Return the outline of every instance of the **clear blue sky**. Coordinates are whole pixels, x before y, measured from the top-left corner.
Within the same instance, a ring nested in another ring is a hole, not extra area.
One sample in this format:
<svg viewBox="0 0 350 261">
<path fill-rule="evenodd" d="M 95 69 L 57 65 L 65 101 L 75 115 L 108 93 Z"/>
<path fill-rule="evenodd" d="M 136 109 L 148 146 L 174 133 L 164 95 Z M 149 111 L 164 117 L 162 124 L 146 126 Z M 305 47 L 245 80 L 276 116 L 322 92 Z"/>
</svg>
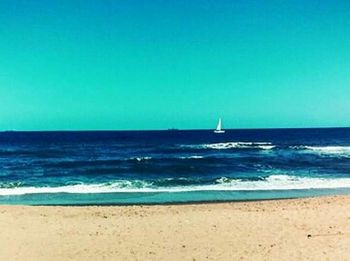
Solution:
<svg viewBox="0 0 350 261">
<path fill-rule="evenodd" d="M 350 1 L 331 0 L 327 1 L 302 0 L 298 1 L 255 1 L 243 0 L 217 1 L 177 0 L 172 1 L 142 0 L 129 1 L 101 0 L 33 1 L 1 0 L 0 5 L 0 129 L 32 130 L 77 129 L 160 129 L 175 127 L 180 128 L 214 128 L 218 117 L 222 117 L 225 128 L 350 126 Z"/>
</svg>

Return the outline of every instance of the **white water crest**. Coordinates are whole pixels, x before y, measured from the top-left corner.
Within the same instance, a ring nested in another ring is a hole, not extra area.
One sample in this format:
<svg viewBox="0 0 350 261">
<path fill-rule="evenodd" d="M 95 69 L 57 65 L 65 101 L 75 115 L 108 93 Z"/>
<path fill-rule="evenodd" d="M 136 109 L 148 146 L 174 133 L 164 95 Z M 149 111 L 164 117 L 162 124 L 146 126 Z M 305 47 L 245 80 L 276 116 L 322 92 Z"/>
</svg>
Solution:
<svg viewBox="0 0 350 261">
<path fill-rule="evenodd" d="M 0 188 L 0 195 L 5 196 L 31 194 L 58 193 L 80 193 L 84 194 L 103 193 L 135 193 L 140 192 L 144 193 L 167 192 L 211 191 L 249 191 L 284 190 L 318 189 L 350 188 L 350 178 L 329 178 L 301 177 L 286 175 L 272 175 L 263 179 L 254 181 L 228 178 L 224 177 L 217 179 L 215 184 L 205 185 L 177 186 L 162 186 L 160 187 L 154 186 L 152 182 L 137 180 L 133 181 L 121 180 L 110 183 L 94 184 L 83 184 L 54 187 L 26 187 Z"/>
<path fill-rule="evenodd" d="M 337 155 L 341 156 L 350 157 L 350 146 L 295 146 L 291 148 L 306 150 L 307 151 L 314 152 L 319 154 L 328 155 L 332 155 L 337 156 Z"/>
<path fill-rule="evenodd" d="M 205 156 L 194 155 L 192 156 L 187 156 L 179 157 L 182 159 L 203 159 L 204 157 Z"/>
<path fill-rule="evenodd" d="M 130 159 L 135 160 L 139 162 L 144 161 L 150 160 L 153 158 L 151 157 L 146 156 L 144 157 L 140 157 L 132 158 Z"/>
<path fill-rule="evenodd" d="M 350 188 L 350 178 L 327 178 L 305 177 L 301 177 L 286 175 L 272 175 L 264 179 L 256 181 L 244 181 L 236 179 L 231 179 L 223 177 L 217 180 L 218 183 L 229 188 L 234 188 L 234 190 L 283 190 L 306 189 L 321 189 L 344 188 Z"/>
<path fill-rule="evenodd" d="M 207 144 L 193 145 L 189 145 L 189 147 L 199 148 L 210 149 L 219 149 L 217 150 L 224 149 L 229 149 L 238 148 L 236 149 L 243 148 L 248 148 L 263 149 L 267 150 L 275 148 L 275 144 L 273 146 L 271 142 L 226 142 L 222 143 L 215 143 Z"/>
</svg>

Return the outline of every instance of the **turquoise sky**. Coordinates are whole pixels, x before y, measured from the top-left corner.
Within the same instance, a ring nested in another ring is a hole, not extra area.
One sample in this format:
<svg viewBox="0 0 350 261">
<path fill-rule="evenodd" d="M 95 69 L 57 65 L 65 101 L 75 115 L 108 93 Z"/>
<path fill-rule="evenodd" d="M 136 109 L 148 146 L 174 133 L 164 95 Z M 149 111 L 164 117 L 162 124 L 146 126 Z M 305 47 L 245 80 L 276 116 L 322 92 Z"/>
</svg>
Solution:
<svg viewBox="0 0 350 261">
<path fill-rule="evenodd" d="M 206 128 L 214 128 L 218 117 L 222 117 L 225 128 L 350 126 L 350 1 L 331 0 L 327 1 L 251 1 L 247 0 L 213 1 L 180 0 L 172 1 L 121 1 L 116 0 L 76 1 L 31 1 L 1 0 L 0 5 L 0 129 L 32 130 L 127 129 Z"/>
</svg>

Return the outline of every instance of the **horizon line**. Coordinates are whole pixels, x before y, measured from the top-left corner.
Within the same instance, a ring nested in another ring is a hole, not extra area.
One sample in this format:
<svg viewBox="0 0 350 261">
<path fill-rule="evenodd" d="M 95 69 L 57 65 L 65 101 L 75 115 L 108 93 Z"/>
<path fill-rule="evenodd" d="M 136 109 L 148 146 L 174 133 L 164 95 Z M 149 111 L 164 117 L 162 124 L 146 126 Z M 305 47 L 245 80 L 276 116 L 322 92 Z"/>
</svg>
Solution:
<svg viewBox="0 0 350 261">
<path fill-rule="evenodd" d="M 45 129 L 39 130 L 0 130 L 1 133 L 8 132 L 116 132 L 139 131 L 139 132 L 143 131 L 147 132 L 148 131 L 166 131 L 170 132 L 183 131 L 212 131 L 215 129 L 187 129 L 173 128 L 169 128 L 167 129 L 68 129 L 46 130 Z M 330 127 L 326 127 L 322 126 L 324 127 L 278 127 L 256 128 L 225 128 L 226 132 L 228 130 L 274 130 L 279 129 L 283 130 L 290 129 L 345 129 L 350 128 L 350 126 L 344 127 L 336 127 L 332 126 Z"/>
</svg>

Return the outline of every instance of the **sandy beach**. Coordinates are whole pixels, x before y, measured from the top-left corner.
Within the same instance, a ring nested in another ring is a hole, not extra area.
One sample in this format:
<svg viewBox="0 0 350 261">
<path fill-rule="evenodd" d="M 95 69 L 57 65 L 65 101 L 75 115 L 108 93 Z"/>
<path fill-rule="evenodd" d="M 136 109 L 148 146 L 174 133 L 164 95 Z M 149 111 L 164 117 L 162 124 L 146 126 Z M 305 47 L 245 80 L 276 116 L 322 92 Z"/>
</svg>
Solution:
<svg viewBox="0 0 350 261">
<path fill-rule="evenodd" d="M 304 199 L 280 200 L 271 201 L 157 206 L 58 207 L 0 206 L 0 260 L 350 260 L 350 196 L 335 196 Z"/>
</svg>

